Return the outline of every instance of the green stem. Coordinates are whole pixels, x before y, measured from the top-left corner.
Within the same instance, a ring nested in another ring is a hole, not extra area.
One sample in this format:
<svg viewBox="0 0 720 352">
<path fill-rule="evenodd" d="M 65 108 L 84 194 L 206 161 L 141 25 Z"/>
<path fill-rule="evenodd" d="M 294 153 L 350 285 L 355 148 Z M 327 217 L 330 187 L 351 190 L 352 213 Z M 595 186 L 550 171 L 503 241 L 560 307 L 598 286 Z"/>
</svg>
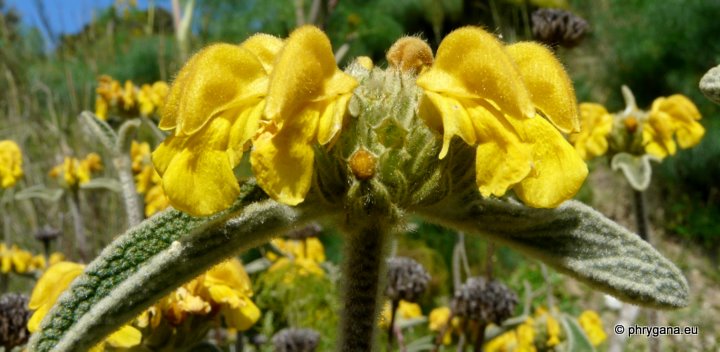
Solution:
<svg viewBox="0 0 720 352">
<path fill-rule="evenodd" d="M 633 190 L 633 197 L 634 213 L 636 220 L 637 231 L 641 238 L 652 245 L 651 236 L 651 232 L 649 226 L 649 222 L 647 210 L 647 204 L 645 196 L 645 192 L 641 191 Z M 648 326 L 658 326 L 659 318 L 659 312 L 651 309 L 647 311 Z M 648 339 L 648 350 L 651 352 L 660 352 L 661 342 L 660 337 Z"/>
<path fill-rule="evenodd" d="M 636 220 L 636 229 L 641 238 L 649 243 L 650 243 L 650 235 L 649 222 L 646 203 L 645 193 L 642 191 L 633 190 L 633 200 L 634 212 Z"/>
<path fill-rule="evenodd" d="M 340 351 L 349 352 L 371 351 L 375 337 L 376 318 L 378 311 L 379 291 L 379 280 L 384 264 L 385 243 L 387 239 L 387 230 L 383 225 L 381 219 L 367 217 L 361 221 L 357 221 L 353 226 L 347 226 L 347 233 L 345 246 L 344 273 L 345 280 L 343 297 L 344 309 L 342 316 L 340 338 Z"/>
<path fill-rule="evenodd" d="M 83 217 L 80 210 L 80 203 L 79 190 L 73 187 L 70 191 L 70 195 L 67 199 L 69 208 L 72 216 L 75 235 L 75 243 L 79 256 L 83 262 L 87 263 L 90 251 L 88 247 L 88 241 L 85 232 Z"/>
<path fill-rule="evenodd" d="M 129 228 L 135 226 L 142 221 L 142 213 L 131 169 L 131 161 L 129 155 L 123 154 L 115 157 L 113 161 L 116 168 L 121 186 L 121 190 L 126 212 L 128 224 Z"/>
<path fill-rule="evenodd" d="M 391 316 L 388 328 L 388 351 L 391 351 L 392 349 L 394 333 L 394 328 L 396 316 L 396 311 L 398 307 L 400 301 L 396 299 L 391 301 Z"/>
</svg>

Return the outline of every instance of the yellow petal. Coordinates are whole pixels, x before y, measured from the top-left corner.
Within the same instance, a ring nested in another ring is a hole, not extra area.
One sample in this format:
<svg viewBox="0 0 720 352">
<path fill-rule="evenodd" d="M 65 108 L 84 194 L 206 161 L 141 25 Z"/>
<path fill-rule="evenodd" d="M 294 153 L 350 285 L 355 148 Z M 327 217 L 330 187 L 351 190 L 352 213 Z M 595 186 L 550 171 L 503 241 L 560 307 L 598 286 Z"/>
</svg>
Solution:
<svg viewBox="0 0 720 352">
<path fill-rule="evenodd" d="M 425 90 L 455 97 L 478 98 L 489 100 L 498 106 L 505 113 L 518 117 L 532 117 L 535 113 L 535 108 L 526 89 L 521 76 L 514 63 L 501 44 L 493 35 L 477 27 L 464 27 L 449 34 L 442 42 L 438 48 L 435 61 L 432 67 L 417 78 L 417 85 Z"/>
<path fill-rule="evenodd" d="M 59 296 L 70 284 L 74 279 L 82 273 L 84 266 L 73 262 L 59 262 L 48 269 L 40 278 L 34 288 L 29 301 L 28 307 L 33 310 L 38 308 L 42 305 L 48 303 L 53 304 Z"/>
<path fill-rule="evenodd" d="M 225 316 L 229 326 L 238 330 L 243 331 L 248 329 L 258 321 L 261 315 L 259 308 L 247 297 L 242 298 L 243 303 L 237 308 L 227 310 Z"/>
<path fill-rule="evenodd" d="M 700 113 L 694 103 L 685 96 L 678 94 L 665 98 L 659 98 L 654 101 L 651 110 L 651 115 L 661 112 L 666 114 L 672 122 L 674 131 L 676 131 L 677 141 L 681 148 L 689 148 L 698 144 L 704 135 L 705 129 L 697 122 L 701 117 Z"/>
<path fill-rule="evenodd" d="M 203 127 L 207 122 L 231 109 L 246 104 L 248 99 L 252 99 L 265 94 L 267 85 L 267 74 L 260 61 L 249 51 L 239 46 L 226 44 L 216 44 L 208 47 L 196 54 L 181 71 L 171 89 L 159 126 L 163 129 L 169 129 L 176 128 L 176 135 L 192 135 Z"/>
<path fill-rule="evenodd" d="M 205 274 L 205 279 L 203 284 L 208 287 L 218 285 L 226 286 L 234 289 L 243 294 L 252 294 L 252 286 L 250 280 L 241 263 L 238 259 L 233 258 L 215 266 Z"/>
<path fill-rule="evenodd" d="M 512 127 L 503 119 L 492 113 L 482 106 L 478 105 L 469 110 L 478 140 L 478 145 L 476 153 L 476 182 L 482 197 L 501 196 L 505 194 L 507 190 L 527 176 L 531 169 L 531 156 L 527 146 L 520 142 Z"/>
<path fill-rule="evenodd" d="M 608 144 L 607 137 L 612 131 L 613 118 L 602 105 L 593 103 L 580 103 L 581 127 L 579 133 L 574 133 L 569 136 L 570 141 L 574 144 L 576 150 L 583 159 L 586 160 L 605 154 L 608 148 Z"/>
<path fill-rule="evenodd" d="M 312 180 L 314 157 L 314 153 L 312 145 L 316 130 L 317 122 L 319 115 L 318 111 L 306 109 L 302 115 L 297 116 L 294 120 L 288 121 L 276 135 L 267 131 L 254 140 L 254 148 L 250 156 L 250 160 L 254 174 L 258 183 L 272 198 L 289 205 L 296 205 L 303 201 L 310 188 Z"/>
<path fill-rule="evenodd" d="M 262 33 L 258 33 L 250 37 L 241 44 L 242 47 L 248 50 L 256 56 L 256 57 L 261 63 L 265 70 L 268 74 L 272 71 L 273 65 L 277 55 L 282 48 L 283 44 L 282 40 L 274 36 Z"/>
<path fill-rule="evenodd" d="M 60 262 L 50 267 L 40 278 L 33 289 L 28 305 L 28 308 L 35 311 L 28 323 L 28 331 L 33 332 L 38 331 L 42 320 L 57 300 L 62 293 L 71 283 L 75 278 L 81 274 L 84 269 L 82 265 L 70 262 Z"/>
<path fill-rule="evenodd" d="M 419 114 L 425 120 L 429 127 L 438 129 L 438 125 L 442 126 L 439 130 L 443 131 L 443 145 L 438 158 L 443 159 L 447 154 L 452 137 L 456 135 L 461 137 L 468 145 L 475 145 L 477 139 L 475 133 L 472 121 L 465 107 L 457 99 L 426 91 L 420 102 Z M 440 116 L 442 123 L 438 124 L 438 120 L 437 116 Z"/>
<path fill-rule="evenodd" d="M 107 337 L 106 342 L 111 346 L 117 348 L 129 348 L 137 345 L 141 343 L 142 337 L 142 333 L 137 329 L 129 325 L 125 325 Z"/>
<path fill-rule="evenodd" d="M 163 176 L 162 184 L 166 194 L 175 208 L 195 216 L 203 216 L 212 214 L 228 208 L 235 200 L 240 193 L 240 189 L 225 151 L 207 150 L 195 152 L 185 149 L 173 158 Z"/>
<path fill-rule="evenodd" d="M 335 62 L 330 42 L 326 35 L 321 30 L 311 26 L 304 26 L 295 30 L 287 40 L 285 46 L 280 53 L 270 79 L 270 84 L 265 113 L 268 118 L 280 124 L 285 120 L 294 118 L 310 103 L 331 99 L 335 99 L 339 96 L 350 93 L 357 85 L 357 80 L 339 70 Z M 331 140 L 337 130 L 334 125 L 327 128 L 327 135 L 320 139 Z"/>
<path fill-rule="evenodd" d="M 643 126 L 643 142 L 646 152 L 661 159 L 669 155 L 674 155 L 678 147 L 672 137 L 673 131 L 673 124 L 671 116 L 663 111 L 657 111 L 653 110 Z"/>
<path fill-rule="evenodd" d="M 676 133 L 678 143 L 681 148 L 686 149 L 694 146 L 698 144 L 706 132 L 704 128 L 700 123 L 693 121 L 681 125 Z"/>
<path fill-rule="evenodd" d="M 346 111 L 347 105 L 351 97 L 351 94 L 344 94 L 331 102 L 325 107 L 318 123 L 317 141 L 322 145 L 329 143 L 338 133 L 342 127 L 343 123 L 343 119 Z"/>
<path fill-rule="evenodd" d="M 571 80 L 562 65 L 549 49 L 539 44 L 530 42 L 521 42 L 506 47 L 508 53 L 513 59 L 517 65 L 527 88 L 530 93 L 533 104 L 561 131 L 567 133 L 579 131 L 580 127 L 576 105 L 577 105 L 575 94 Z"/>
<path fill-rule="evenodd" d="M 549 122 L 538 116 L 532 119 L 522 120 L 522 127 L 516 125 L 517 129 L 524 128 L 524 140 L 531 145 L 532 161 L 532 170 L 529 175 L 514 187 L 516 194 L 527 206 L 542 208 L 552 208 L 573 197 L 582 185 L 588 173 L 586 164 L 577 152 Z"/>
</svg>

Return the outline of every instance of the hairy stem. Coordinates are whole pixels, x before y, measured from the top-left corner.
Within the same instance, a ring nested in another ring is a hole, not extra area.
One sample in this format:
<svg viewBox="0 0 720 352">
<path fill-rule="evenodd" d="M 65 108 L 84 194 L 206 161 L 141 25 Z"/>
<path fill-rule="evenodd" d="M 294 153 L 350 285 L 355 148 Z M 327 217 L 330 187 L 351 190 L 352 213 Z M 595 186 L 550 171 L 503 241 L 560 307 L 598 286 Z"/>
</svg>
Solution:
<svg viewBox="0 0 720 352">
<path fill-rule="evenodd" d="M 391 351 L 392 349 L 394 333 L 394 329 L 396 317 L 396 311 L 398 307 L 400 301 L 396 299 L 391 301 L 391 316 L 388 329 L 388 351 Z"/>
<path fill-rule="evenodd" d="M 129 227 L 134 227 L 142 221 L 142 213 L 136 190 L 131 168 L 131 162 L 130 157 L 126 154 L 119 155 L 113 160 L 118 173 L 118 175 L 121 186 L 122 197 L 124 202 Z"/>
<path fill-rule="evenodd" d="M 79 191 L 76 187 L 70 190 L 69 198 L 67 197 L 68 206 L 72 215 L 75 235 L 75 243 L 79 256 L 83 262 L 87 262 L 89 258 L 90 252 L 88 241 L 85 232 L 83 217 L 80 208 L 80 202 Z"/>
<path fill-rule="evenodd" d="M 633 203 L 636 222 L 636 229 L 641 238 L 652 245 L 651 237 L 651 233 L 649 225 L 649 220 L 647 210 L 647 203 L 644 191 L 633 190 Z M 648 310 L 647 313 L 648 325 L 653 326 L 658 326 L 659 318 L 659 313 L 655 310 Z M 660 351 L 661 344 L 660 337 L 648 339 L 648 350 L 651 352 L 656 352 Z"/>
<path fill-rule="evenodd" d="M 650 236 L 649 221 L 647 211 L 646 201 L 645 197 L 645 193 L 642 191 L 633 190 L 633 200 L 634 212 L 636 220 L 636 229 L 641 238 L 650 243 Z"/>
<path fill-rule="evenodd" d="M 387 239 L 387 230 L 379 219 L 362 219 L 354 223 L 354 226 L 347 226 L 347 233 L 345 246 L 344 271 L 344 286 L 343 299 L 344 305 L 340 330 L 340 351 L 348 352 L 363 351 L 371 351 L 375 337 L 376 317 L 378 316 L 379 286 L 380 274 L 384 266 L 385 243 Z"/>
</svg>

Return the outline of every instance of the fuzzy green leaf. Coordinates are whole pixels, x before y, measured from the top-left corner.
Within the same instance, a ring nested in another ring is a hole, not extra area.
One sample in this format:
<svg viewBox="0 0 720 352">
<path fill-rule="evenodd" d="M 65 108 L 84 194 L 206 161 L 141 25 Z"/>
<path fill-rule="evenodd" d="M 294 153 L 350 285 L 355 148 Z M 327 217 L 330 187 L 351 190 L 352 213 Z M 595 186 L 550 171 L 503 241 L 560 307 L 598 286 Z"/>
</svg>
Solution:
<svg viewBox="0 0 720 352">
<path fill-rule="evenodd" d="M 709 70 L 700 81 L 699 85 L 700 89 L 707 98 L 716 103 L 720 105 L 720 65 L 719 65 Z"/>
<path fill-rule="evenodd" d="M 36 198 L 41 199 L 52 202 L 56 202 L 62 197 L 64 190 L 57 188 L 47 188 L 42 185 L 36 185 L 24 189 L 20 191 L 15 194 L 15 200 L 24 200 Z"/>
<path fill-rule="evenodd" d="M 175 288 L 205 271 L 215 264 L 243 250 L 259 245 L 297 223 L 301 224 L 319 213 L 284 206 L 266 198 L 263 192 L 253 185 L 245 185 L 240 199 L 230 210 L 208 218 L 194 218 L 175 210 L 166 211 L 136 226 L 110 244 L 86 269 L 64 294 L 45 318 L 38 333 L 34 334 L 30 342 L 30 349 L 34 351 L 78 351 L 87 349 L 131 319 Z"/>
<path fill-rule="evenodd" d="M 79 116 L 81 123 L 90 130 L 93 135 L 95 135 L 107 150 L 113 151 L 117 143 L 117 135 L 110 125 L 109 125 L 104 121 L 100 120 L 96 115 L 89 111 L 83 111 Z"/>
<path fill-rule="evenodd" d="M 141 119 L 131 119 L 126 121 L 119 127 L 117 135 L 117 141 L 113 149 L 112 149 L 116 156 L 126 155 L 130 154 L 132 142 L 135 136 L 135 133 L 142 123 Z"/>
<path fill-rule="evenodd" d="M 658 308 L 677 308 L 686 306 L 688 302 L 688 284 L 679 269 L 638 236 L 625 229 L 584 204 L 574 201 L 566 202 L 556 209 L 540 209 L 530 208 L 516 202 L 495 200 L 473 200 L 461 196 L 441 206 L 420 210 L 428 220 L 471 234 L 480 234 L 491 240 L 507 245 L 544 262 L 558 270 L 605 292 L 631 303 Z"/>
<path fill-rule="evenodd" d="M 567 336 L 567 344 L 566 351 L 573 352 L 595 352 L 595 349 L 582 329 L 574 317 L 563 314 L 560 320 Z"/>
<path fill-rule="evenodd" d="M 111 178 L 103 177 L 99 177 L 101 178 L 96 178 L 92 179 L 87 182 L 80 185 L 80 189 L 105 189 L 117 193 L 121 191 L 121 186 L 120 182 L 115 179 Z"/>
</svg>

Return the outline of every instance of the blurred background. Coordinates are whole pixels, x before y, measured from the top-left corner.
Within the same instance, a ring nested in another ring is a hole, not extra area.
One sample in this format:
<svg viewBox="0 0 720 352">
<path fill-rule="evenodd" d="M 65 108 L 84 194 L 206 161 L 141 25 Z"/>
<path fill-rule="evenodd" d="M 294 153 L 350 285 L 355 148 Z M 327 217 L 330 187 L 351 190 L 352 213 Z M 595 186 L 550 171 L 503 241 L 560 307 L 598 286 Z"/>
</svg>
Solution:
<svg viewBox="0 0 720 352">
<path fill-rule="evenodd" d="M 424 37 L 435 50 L 444 36 L 460 26 L 479 25 L 510 42 L 538 39 L 551 44 L 573 80 L 579 102 L 598 102 L 612 112 L 625 108 L 620 89 L 623 84 L 633 89 L 639 108 L 648 109 L 655 98 L 680 93 L 690 98 L 698 106 L 707 133 L 700 144 L 654 165 L 653 180 L 647 193 L 649 215 L 656 248 L 679 266 L 691 283 L 691 307 L 661 315 L 663 325 L 699 325 L 699 336 L 666 336 L 663 351 L 717 351 L 720 317 L 720 107 L 707 100 L 697 88 L 703 73 L 720 63 L 720 1 L 644 0 L 398 0 L 248 1 L 214 0 L 178 1 L 0 0 L 0 140 L 13 139 L 22 148 L 24 176 L 14 192 L 40 185 L 45 190 L 54 187 L 48 172 L 67 156 L 83 157 L 94 151 L 105 160 L 104 176 L 114 175 L 110 156 L 80 124 L 77 115 L 84 110 L 96 111 L 96 90 L 101 74 L 122 82 L 129 80 L 138 85 L 161 81 L 170 82 L 190 54 L 213 42 L 240 43 L 256 31 L 286 37 L 297 25 L 311 23 L 327 31 L 342 68 L 359 55 L 371 56 L 376 65 L 385 67 L 385 51 L 400 37 L 407 34 Z M 600 312 L 608 336 L 619 312 L 605 303 L 604 295 L 557 273 L 542 274 L 538 264 L 506 248 L 496 248 L 494 274 L 523 297 L 525 291 L 548 286 L 560 310 L 577 314 L 587 308 Z M 3 192 L 4 234 L 22 247 L 41 253 L 44 242 L 34 239 L 41 228 L 50 227 L 64 233 L 52 248 L 74 257 L 72 208 L 45 193 L 10 203 L 11 191 Z M 420 223 L 413 232 L 399 238 L 398 253 L 421 261 L 432 275 L 431 290 L 420 303 L 424 312 L 439 304 L 438 299 L 452 294 L 451 261 L 456 236 L 441 228 Z M 610 170 L 606 157 L 590 162 L 591 174 L 577 198 L 634 231 L 632 192 L 620 175 Z M 122 202 L 117 192 L 101 187 L 97 191 L 80 193 L 85 228 L 94 254 L 127 227 Z M 586 24 L 568 28 L 560 38 L 543 38 L 542 22 L 534 18 L 537 9 L 564 8 Z M 469 236 L 466 243 L 471 272 L 482 273 L 487 243 Z M 321 237 L 329 262 L 341 261 L 341 238 L 331 229 L 324 229 Z M 34 280 L 20 277 L 9 280 L 5 289 L 28 292 Z M 629 339 L 626 350 L 644 349 L 648 341 L 641 336 Z M 154 147 L 158 142 L 147 129 L 139 131 Z M 545 304 L 545 290 L 532 298 L 539 305 Z M 259 253 L 245 254 L 246 262 L 260 257 Z"/>
</svg>

